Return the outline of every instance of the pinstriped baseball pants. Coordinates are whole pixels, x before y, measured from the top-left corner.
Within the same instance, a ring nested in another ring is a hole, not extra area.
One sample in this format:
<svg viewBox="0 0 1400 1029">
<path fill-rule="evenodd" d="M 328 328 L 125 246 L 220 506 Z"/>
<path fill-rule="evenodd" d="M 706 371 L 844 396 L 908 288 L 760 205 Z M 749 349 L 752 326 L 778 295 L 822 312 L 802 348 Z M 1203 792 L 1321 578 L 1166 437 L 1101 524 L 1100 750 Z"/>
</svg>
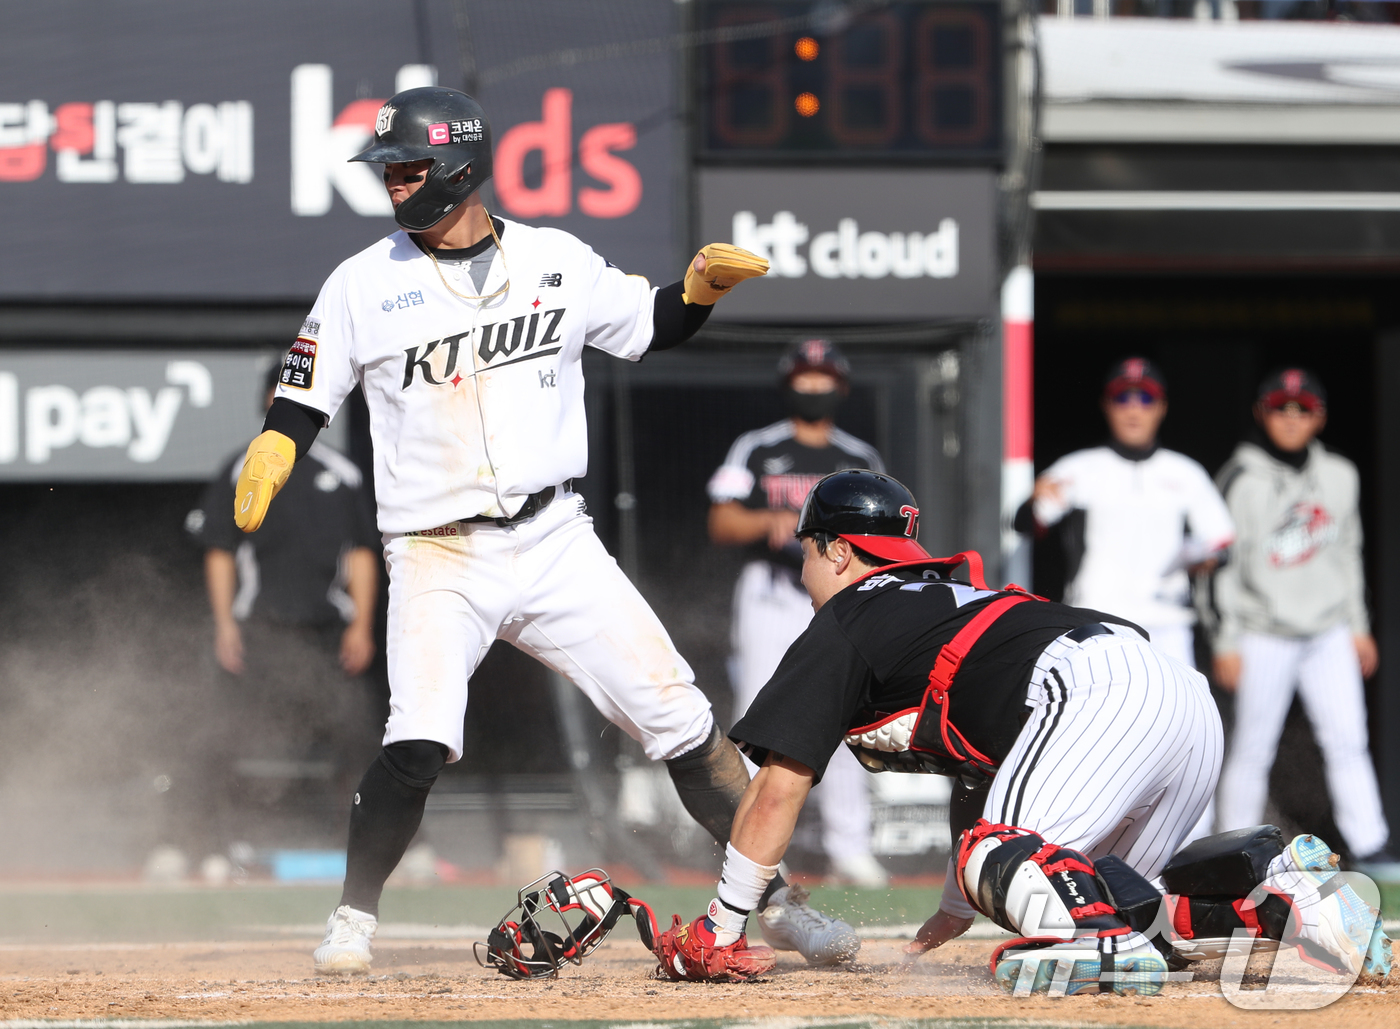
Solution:
<svg viewBox="0 0 1400 1029">
<path fill-rule="evenodd" d="M 1113 853 L 1153 880 L 1199 820 L 1216 786 L 1223 748 L 1222 726 L 1204 676 L 1155 650 L 1132 630 L 1112 625 L 1115 634 L 1095 636 L 1078 643 L 1063 636 L 1050 644 L 1038 660 L 1028 692 L 1031 715 L 994 779 L 983 817 L 1040 833 L 1047 841 L 1097 857 Z"/>
</svg>

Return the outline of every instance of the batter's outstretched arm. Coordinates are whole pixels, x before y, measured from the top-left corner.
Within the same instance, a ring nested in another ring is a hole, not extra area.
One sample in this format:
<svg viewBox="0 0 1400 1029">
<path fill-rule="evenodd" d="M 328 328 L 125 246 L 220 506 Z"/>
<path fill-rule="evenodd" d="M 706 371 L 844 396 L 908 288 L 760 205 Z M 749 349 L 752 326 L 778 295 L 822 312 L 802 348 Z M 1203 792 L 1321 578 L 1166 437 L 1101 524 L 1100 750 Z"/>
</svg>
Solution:
<svg viewBox="0 0 1400 1029">
<path fill-rule="evenodd" d="M 270 407 L 264 421 L 264 431 L 276 431 L 291 439 L 296 448 L 296 459 L 300 460 L 309 450 L 324 424 L 326 415 L 284 397 L 276 397 Z"/>
<path fill-rule="evenodd" d="M 255 532 L 261 526 L 271 502 L 290 476 L 295 461 L 305 455 L 324 421 L 325 415 L 283 398 L 276 398 L 269 410 L 262 433 L 254 439 L 247 449 L 244 463 L 235 487 L 234 506 L 235 525 L 245 533 Z"/>
<path fill-rule="evenodd" d="M 653 337 L 648 351 L 663 351 L 676 347 L 690 338 L 701 328 L 710 315 L 713 305 L 688 304 L 682 299 L 684 292 L 684 282 L 677 282 L 657 290 L 654 298 L 653 313 Z"/>
<path fill-rule="evenodd" d="M 710 244 L 703 248 L 692 261 L 683 280 L 658 290 L 654 299 L 653 336 L 649 349 L 658 351 L 673 348 L 691 337 L 704 324 L 714 303 L 734 286 L 745 279 L 766 274 L 769 264 L 764 258 L 728 244 Z"/>
</svg>

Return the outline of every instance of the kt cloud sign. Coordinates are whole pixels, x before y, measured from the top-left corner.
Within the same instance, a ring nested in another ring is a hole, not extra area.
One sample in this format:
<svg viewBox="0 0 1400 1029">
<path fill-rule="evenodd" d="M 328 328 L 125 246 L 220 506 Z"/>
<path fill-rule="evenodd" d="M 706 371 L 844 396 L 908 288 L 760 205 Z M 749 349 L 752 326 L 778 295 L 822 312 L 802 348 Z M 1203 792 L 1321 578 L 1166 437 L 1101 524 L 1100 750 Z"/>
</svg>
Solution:
<svg viewBox="0 0 1400 1029">
<path fill-rule="evenodd" d="M 768 257 L 771 271 L 717 305 L 714 317 L 732 321 L 861 322 L 977 319 L 991 313 L 995 278 L 995 186 L 992 172 L 983 170 L 815 170 L 775 168 L 771 169 L 706 169 L 699 176 L 700 235 L 705 240 L 727 240 Z"/>
<path fill-rule="evenodd" d="M 549 55 L 630 33 L 640 39 L 663 38 L 677 29 L 672 0 L 633 0 L 621 25 L 569 0 L 516 0 L 507 12 L 474 0 L 426 0 L 393 12 L 373 0 L 345 0 L 329 7 L 314 0 L 251 0 L 223 6 L 160 0 L 130 5 L 76 0 L 7 10 L 0 40 L 0 205 L 6 213 L 5 246 L 0 254 L 0 299 L 309 299 L 337 263 L 395 228 L 377 167 L 346 162 L 369 141 L 379 106 L 396 91 L 439 81 L 458 87 L 465 54 L 474 54 L 481 74 L 480 98 L 492 120 L 497 147 L 495 181 L 487 189 L 488 205 L 509 216 L 572 230 L 619 267 L 668 282 L 676 276 L 672 224 L 674 128 L 671 66 L 667 54 L 567 65 Z"/>
</svg>

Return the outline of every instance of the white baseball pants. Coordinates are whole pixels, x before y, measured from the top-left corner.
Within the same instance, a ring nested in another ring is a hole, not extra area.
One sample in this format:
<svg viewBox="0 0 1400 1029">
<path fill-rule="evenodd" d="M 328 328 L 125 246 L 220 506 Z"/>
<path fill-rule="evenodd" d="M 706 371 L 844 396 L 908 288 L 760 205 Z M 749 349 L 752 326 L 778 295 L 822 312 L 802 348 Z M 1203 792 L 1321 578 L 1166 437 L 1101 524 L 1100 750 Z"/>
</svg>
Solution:
<svg viewBox="0 0 1400 1029">
<path fill-rule="evenodd" d="M 1149 635 L 1151 644 L 1155 649 L 1191 669 L 1196 669 L 1193 626 L 1189 624 L 1164 626 L 1143 626 Z"/>
<path fill-rule="evenodd" d="M 1223 747 L 1223 729 L 1205 677 L 1159 652 L 1129 629 L 1112 626 L 1115 634 L 1090 637 L 1079 643 L 1062 636 L 1045 649 L 1034 670 L 1028 696 L 1033 711 L 994 779 L 983 817 L 1036 832 L 1050 842 L 1082 852 L 1093 859 L 1113 852 L 1150 880 L 1156 876 L 1199 820 L 1216 786 Z"/>
<path fill-rule="evenodd" d="M 766 561 L 753 561 L 744 568 L 736 585 L 733 610 L 731 675 L 735 696 L 734 721 L 739 719 L 776 670 L 787 649 L 807 627 L 813 616 L 810 597 L 794 576 L 775 569 Z M 870 854 L 871 815 L 869 774 L 846 746 L 840 746 L 831 759 L 821 782 L 811 792 L 821 814 L 823 847 L 829 858 L 840 860 Z"/>
<path fill-rule="evenodd" d="M 1193 626 L 1189 624 L 1176 624 L 1167 626 L 1143 626 L 1149 634 L 1153 648 L 1191 669 L 1196 669 Z M 1214 824 L 1216 819 L 1215 804 L 1213 796 L 1198 821 L 1183 841 L 1183 845 L 1214 833 Z"/>
<path fill-rule="evenodd" d="M 1240 635 L 1241 677 L 1236 693 L 1235 726 L 1217 800 L 1221 831 L 1258 824 L 1263 817 L 1270 773 L 1281 732 L 1296 689 L 1322 752 L 1336 823 L 1353 855 L 1367 856 L 1384 846 L 1389 835 L 1369 750 L 1363 680 L 1349 627 L 1340 625 L 1313 637 L 1297 639 L 1250 633 Z"/>
<path fill-rule="evenodd" d="M 708 700 L 693 683 L 693 672 L 675 648 L 662 624 L 595 535 L 579 495 L 563 493 L 534 518 L 511 527 L 459 522 L 420 534 L 384 534 L 389 580 L 387 655 L 391 697 L 384 743 L 416 739 L 438 741 L 449 747 L 449 763 L 461 758 L 469 679 L 496 638 L 505 640 L 576 683 L 604 716 L 641 743 L 647 756 L 656 761 L 681 755 L 706 740 L 714 724 Z M 529 735 L 522 722 L 521 743 Z"/>
</svg>

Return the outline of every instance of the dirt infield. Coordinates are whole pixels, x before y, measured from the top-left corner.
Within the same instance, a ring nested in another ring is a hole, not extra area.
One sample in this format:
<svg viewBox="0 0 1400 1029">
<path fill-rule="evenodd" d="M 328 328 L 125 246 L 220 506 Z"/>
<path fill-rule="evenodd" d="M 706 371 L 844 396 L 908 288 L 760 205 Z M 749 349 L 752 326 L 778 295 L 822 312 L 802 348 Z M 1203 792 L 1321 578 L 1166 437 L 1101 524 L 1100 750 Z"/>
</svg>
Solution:
<svg viewBox="0 0 1400 1029">
<path fill-rule="evenodd" d="M 650 978 L 654 961 L 637 941 L 614 937 L 581 968 L 569 968 L 555 981 L 515 983 L 478 967 L 467 939 L 387 940 L 377 946 L 376 975 L 353 978 L 316 978 L 309 975 L 311 939 L 201 943 L 7 944 L 0 948 L 0 1025 L 73 1020 L 119 1024 L 152 1020 L 179 1022 L 480 1021 L 646 1023 L 700 1022 L 793 1025 L 805 1019 L 918 1019 L 920 1025 L 1109 1025 L 1180 1027 L 1249 1026 L 1368 1029 L 1400 1026 L 1400 974 L 1383 984 L 1359 984 L 1347 997 L 1320 1011 L 1243 1011 L 1220 997 L 1218 963 L 1199 963 L 1192 982 L 1170 983 L 1157 998 L 1094 996 L 1016 999 L 998 990 L 986 969 L 992 940 L 956 941 L 907 968 L 900 959 L 898 940 L 868 940 L 855 967 L 811 970 L 794 955 L 781 955 L 778 969 L 763 981 L 746 985 L 676 984 Z"/>
</svg>

